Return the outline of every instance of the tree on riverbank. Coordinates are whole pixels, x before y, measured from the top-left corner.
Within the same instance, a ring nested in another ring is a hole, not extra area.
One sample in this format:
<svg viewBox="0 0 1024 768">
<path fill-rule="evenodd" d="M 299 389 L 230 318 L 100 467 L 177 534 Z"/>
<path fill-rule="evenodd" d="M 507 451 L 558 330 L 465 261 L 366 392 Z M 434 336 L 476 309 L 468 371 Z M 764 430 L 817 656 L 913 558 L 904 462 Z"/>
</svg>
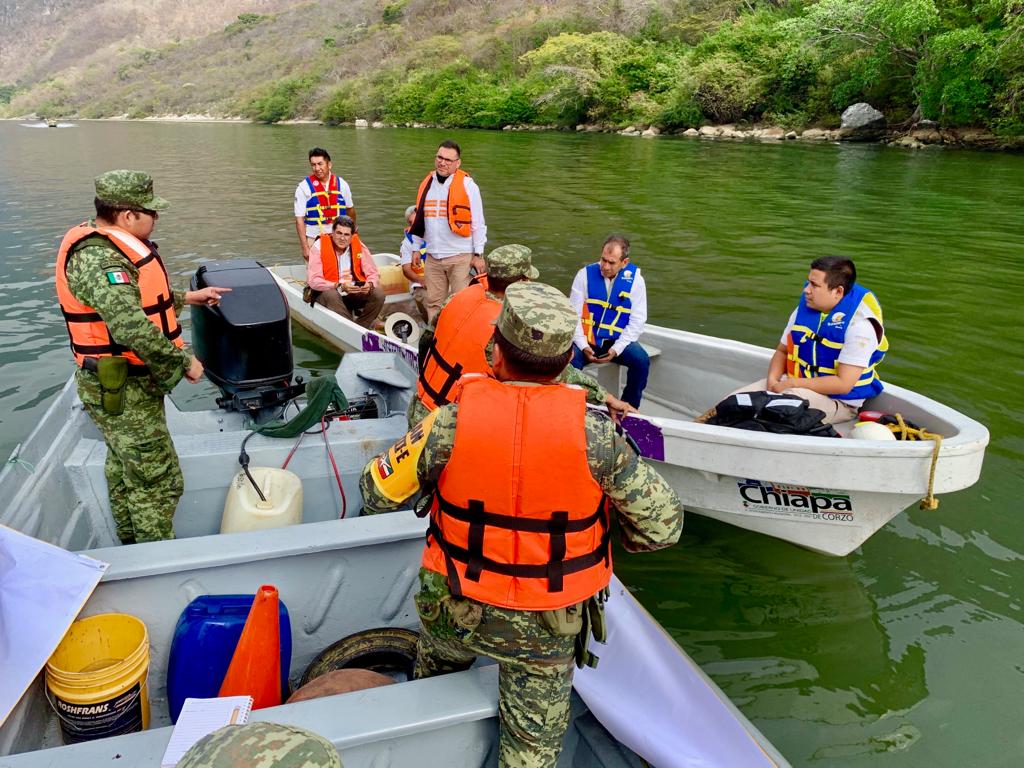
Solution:
<svg viewBox="0 0 1024 768">
<path fill-rule="evenodd" d="M 218 32 L 144 49 L 128 49 L 40 83 L 18 83 L 6 113 L 87 116 L 205 113 L 244 116 L 268 122 L 307 117 L 345 123 L 358 117 L 400 124 L 419 122 L 458 127 L 499 128 L 508 124 L 571 125 L 597 123 L 615 127 L 646 124 L 672 129 L 714 123 L 767 121 L 790 127 L 838 124 L 839 114 L 849 103 L 868 100 L 896 124 L 929 119 L 947 127 L 979 125 L 1007 134 L 1024 134 L 1024 0 L 611 0 L 596 4 L 573 0 L 393 0 L 386 2 L 355 0 L 340 11 L 326 0 L 289 8 L 286 0 L 277 1 L 278 13 L 243 13 Z M 309 18 L 333 18 L 332 24 L 309 24 Z"/>
</svg>

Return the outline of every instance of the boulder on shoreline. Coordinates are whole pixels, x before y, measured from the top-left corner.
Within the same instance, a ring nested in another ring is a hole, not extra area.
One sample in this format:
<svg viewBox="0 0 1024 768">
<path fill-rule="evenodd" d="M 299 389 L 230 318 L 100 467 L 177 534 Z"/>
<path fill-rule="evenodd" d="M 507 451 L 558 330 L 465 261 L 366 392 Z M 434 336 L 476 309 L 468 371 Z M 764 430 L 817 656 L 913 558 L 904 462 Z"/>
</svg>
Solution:
<svg viewBox="0 0 1024 768">
<path fill-rule="evenodd" d="M 848 141 L 873 141 L 882 138 L 886 129 L 886 120 L 883 114 L 866 102 L 860 102 L 850 106 L 841 114 L 840 139 Z"/>
</svg>

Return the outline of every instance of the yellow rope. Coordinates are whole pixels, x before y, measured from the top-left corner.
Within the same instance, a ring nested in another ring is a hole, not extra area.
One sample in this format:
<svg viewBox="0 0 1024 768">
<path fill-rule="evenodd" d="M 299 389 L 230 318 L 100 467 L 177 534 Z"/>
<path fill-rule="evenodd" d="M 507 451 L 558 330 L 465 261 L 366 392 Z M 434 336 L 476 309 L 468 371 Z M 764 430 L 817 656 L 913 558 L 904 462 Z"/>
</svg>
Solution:
<svg viewBox="0 0 1024 768">
<path fill-rule="evenodd" d="M 898 440 L 933 440 L 933 446 L 929 474 L 927 493 L 920 503 L 919 508 L 923 510 L 936 510 L 940 503 L 933 493 L 936 468 L 943 438 L 941 434 L 927 432 L 926 430 L 908 426 L 901 414 L 897 413 L 893 415 L 897 419 L 897 424 L 887 425 Z"/>
</svg>

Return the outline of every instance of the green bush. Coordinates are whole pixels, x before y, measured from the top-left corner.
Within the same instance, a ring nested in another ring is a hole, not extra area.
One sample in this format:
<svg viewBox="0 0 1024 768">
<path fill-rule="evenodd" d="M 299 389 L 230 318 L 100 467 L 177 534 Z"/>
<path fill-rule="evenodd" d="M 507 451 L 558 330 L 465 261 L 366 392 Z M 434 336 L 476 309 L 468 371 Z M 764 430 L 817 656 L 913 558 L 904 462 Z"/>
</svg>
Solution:
<svg viewBox="0 0 1024 768">
<path fill-rule="evenodd" d="M 228 24 L 224 30 L 225 34 L 229 36 L 236 34 L 251 28 L 269 19 L 271 17 L 255 13 L 243 13 L 238 15 L 236 20 Z"/>
<path fill-rule="evenodd" d="M 765 77 L 742 62 L 720 53 L 697 64 L 688 74 L 692 85 L 693 101 L 698 105 L 702 113 L 717 123 L 731 123 L 745 118 L 756 119 L 762 112 L 765 93 Z"/>
<path fill-rule="evenodd" d="M 299 116 L 312 90 L 316 85 L 319 79 L 312 76 L 307 76 L 283 80 L 274 85 L 266 95 L 252 100 L 248 109 L 250 116 L 259 122 L 272 123 L 295 118 Z"/>
<path fill-rule="evenodd" d="M 993 96 L 995 50 L 989 37 L 978 26 L 948 31 L 931 39 L 917 71 L 916 82 L 923 117 L 938 120 L 948 125 L 965 125 L 983 122 L 988 115 Z"/>
<path fill-rule="evenodd" d="M 396 24 L 401 20 L 404 9 L 409 0 L 397 0 L 385 5 L 382 11 L 382 19 L 385 24 Z"/>
</svg>

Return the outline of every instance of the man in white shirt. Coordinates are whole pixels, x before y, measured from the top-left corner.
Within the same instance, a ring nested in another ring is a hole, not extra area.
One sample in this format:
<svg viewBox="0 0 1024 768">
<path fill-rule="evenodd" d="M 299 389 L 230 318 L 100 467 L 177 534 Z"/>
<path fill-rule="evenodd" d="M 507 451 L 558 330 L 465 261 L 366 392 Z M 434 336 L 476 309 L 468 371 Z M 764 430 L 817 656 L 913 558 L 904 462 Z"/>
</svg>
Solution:
<svg viewBox="0 0 1024 768">
<path fill-rule="evenodd" d="M 645 283 L 639 268 L 629 262 L 630 246 L 628 239 L 620 235 L 611 235 L 605 240 L 600 260 L 581 269 L 575 276 L 570 294 L 570 300 L 581 320 L 575 333 L 572 365 L 580 369 L 589 364 L 602 365 L 612 363 L 627 367 L 626 385 L 621 398 L 638 409 L 648 378 L 651 359 L 638 340 L 645 326 L 647 315 L 647 299 Z"/>
<path fill-rule="evenodd" d="M 310 245 L 322 234 L 330 234 L 333 223 L 338 216 L 347 215 L 355 221 L 356 213 L 350 187 L 344 179 L 332 173 L 332 163 L 329 153 L 324 149 L 316 147 L 308 151 L 308 157 L 312 173 L 298 184 L 294 198 L 294 209 L 295 225 L 304 261 L 308 262 Z"/>
<path fill-rule="evenodd" d="M 832 424 L 854 419 L 865 400 L 880 393 L 883 386 L 875 371 L 888 349 L 888 341 L 884 333 L 881 307 L 873 293 L 856 282 L 856 269 L 852 259 L 836 256 L 826 256 L 813 260 L 800 301 L 791 316 L 769 365 L 767 377 L 732 393 L 763 391 L 792 394 L 807 400 L 811 407 L 823 411 L 823 423 Z M 710 412 L 698 420 L 709 418 Z"/>
<path fill-rule="evenodd" d="M 486 242 L 486 227 L 479 187 L 467 173 L 461 170 L 461 149 L 455 141 L 447 140 L 439 145 L 435 157 L 435 170 L 422 180 L 417 194 L 416 211 L 410 234 L 425 240 L 427 249 L 424 280 L 428 321 L 432 322 L 447 296 L 469 285 L 471 266 L 483 272 L 483 254 Z"/>
</svg>

